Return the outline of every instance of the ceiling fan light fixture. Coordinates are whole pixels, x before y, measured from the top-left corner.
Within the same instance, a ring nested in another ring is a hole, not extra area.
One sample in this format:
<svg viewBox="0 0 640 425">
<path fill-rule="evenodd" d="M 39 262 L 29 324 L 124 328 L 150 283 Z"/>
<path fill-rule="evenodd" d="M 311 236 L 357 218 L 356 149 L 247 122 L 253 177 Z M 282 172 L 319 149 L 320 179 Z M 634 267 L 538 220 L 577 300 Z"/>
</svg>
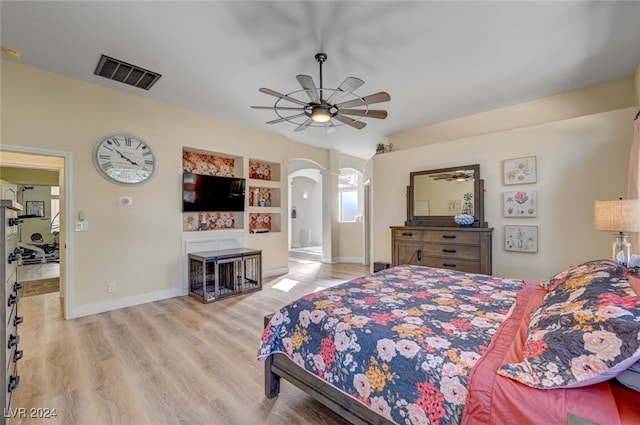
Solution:
<svg viewBox="0 0 640 425">
<path fill-rule="evenodd" d="M 311 119 L 316 122 L 321 123 L 328 122 L 332 116 L 330 111 L 328 107 L 323 105 L 319 105 L 314 107 L 313 108 L 311 114 Z"/>
<path fill-rule="evenodd" d="M 319 65 L 319 87 L 315 83 L 311 76 L 300 74 L 295 77 L 303 89 L 285 94 L 266 88 L 260 88 L 259 92 L 278 98 L 273 106 L 251 106 L 256 109 L 267 109 L 275 111 L 278 118 L 267 122 L 267 124 L 274 124 L 286 121 L 296 125 L 295 131 L 302 131 L 310 127 L 324 127 L 328 134 L 333 133 L 338 125 L 347 125 L 359 130 L 365 127 L 366 123 L 361 121 L 361 117 L 383 119 L 387 118 L 387 112 L 383 110 L 374 110 L 369 108 L 370 104 L 385 102 L 390 100 L 389 93 L 381 92 L 362 97 L 357 95 L 353 92 L 365 82 L 361 79 L 353 77 L 347 77 L 336 89 L 323 87 L 323 79 L 322 66 L 328 56 L 323 53 L 317 53 L 315 58 Z M 300 92 L 304 92 L 310 101 L 299 100 L 296 95 Z M 352 100 L 343 100 L 350 97 Z"/>
</svg>

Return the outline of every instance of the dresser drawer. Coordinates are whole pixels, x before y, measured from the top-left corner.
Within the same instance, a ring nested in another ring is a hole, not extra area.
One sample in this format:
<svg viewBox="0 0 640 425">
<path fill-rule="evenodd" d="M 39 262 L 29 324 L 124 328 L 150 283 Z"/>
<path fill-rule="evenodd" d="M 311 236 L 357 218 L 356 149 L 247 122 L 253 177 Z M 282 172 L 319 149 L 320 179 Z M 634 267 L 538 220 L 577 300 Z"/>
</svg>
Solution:
<svg viewBox="0 0 640 425">
<path fill-rule="evenodd" d="M 452 243 L 459 244 L 480 245 L 480 237 L 479 233 L 475 232 L 464 231 L 443 229 L 442 231 L 438 230 L 427 230 L 423 231 L 423 242 L 436 243 Z"/>
<path fill-rule="evenodd" d="M 426 256 L 435 256 L 448 259 L 464 259 L 476 261 L 479 261 L 480 257 L 479 247 L 470 245 L 437 244 L 423 244 L 422 254 Z"/>
<path fill-rule="evenodd" d="M 424 232 L 420 230 L 406 229 L 393 229 L 393 238 L 400 241 L 407 242 L 421 242 L 421 234 Z"/>
<path fill-rule="evenodd" d="M 464 272 L 475 273 L 481 273 L 481 265 L 479 261 L 474 261 L 459 259 L 450 259 L 427 256 L 423 256 L 420 265 L 431 267 L 450 269 Z"/>
</svg>

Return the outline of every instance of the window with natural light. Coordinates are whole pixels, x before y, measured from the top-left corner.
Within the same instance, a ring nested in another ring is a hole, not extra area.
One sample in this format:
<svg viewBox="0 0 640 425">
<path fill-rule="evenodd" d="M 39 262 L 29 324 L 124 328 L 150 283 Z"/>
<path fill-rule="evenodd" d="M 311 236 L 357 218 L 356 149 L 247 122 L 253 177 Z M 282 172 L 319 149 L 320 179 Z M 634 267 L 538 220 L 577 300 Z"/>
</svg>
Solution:
<svg viewBox="0 0 640 425">
<path fill-rule="evenodd" d="M 341 170 L 339 177 L 339 200 L 340 222 L 355 222 L 357 217 L 359 216 L 359 207 L 358 203 L 359 197 L 359 185 L 360 179 L 358 173 L 352 170 Z"/>
</svg>

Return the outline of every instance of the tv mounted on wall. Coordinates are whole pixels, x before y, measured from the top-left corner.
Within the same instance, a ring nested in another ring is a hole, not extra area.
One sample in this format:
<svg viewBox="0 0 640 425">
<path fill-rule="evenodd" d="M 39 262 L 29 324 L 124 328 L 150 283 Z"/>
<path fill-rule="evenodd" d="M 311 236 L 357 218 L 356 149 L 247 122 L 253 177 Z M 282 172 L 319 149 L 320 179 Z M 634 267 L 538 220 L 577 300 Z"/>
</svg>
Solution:
<svg viewBox="0 0 640 425">
<path fill-rule="evenodd" d="M 193 173 L 183 173 L 183 212 L 212 212 L 219 211 L 223 212 L 236 211 L 244 211 L 245 203 L 245 178 L 243 178 L 202 175 Z"/>
</svg>

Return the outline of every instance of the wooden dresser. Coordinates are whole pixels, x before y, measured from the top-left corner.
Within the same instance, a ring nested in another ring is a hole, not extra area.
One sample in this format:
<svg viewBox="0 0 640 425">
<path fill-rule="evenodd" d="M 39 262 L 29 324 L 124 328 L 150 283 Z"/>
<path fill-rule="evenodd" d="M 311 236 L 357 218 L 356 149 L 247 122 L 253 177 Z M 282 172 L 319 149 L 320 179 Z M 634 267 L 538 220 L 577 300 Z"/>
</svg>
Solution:
<svg viewBox="0 0 640 425">
<path fill-rule="evenodd" d="M 451 269 L 460 271 L 492 275 L 492 234 L 493 228 L 431 227 L 422 227 L 392 226 L 391 230 L 392 234 L 392 266 L 403 264 L 409 264 Z"/>
<path fill-rule="evenodd" d="M 19 221 L 17 216 L 22 207 L 13 200 L 0 200 L 0 217 L 2 221 L 2 241 L 0 245 L 0 253 L 2 257 L 1 277 L 4 288 L 4 297 L 0 311 L 4 324 L 1 328 L 2 340 L 6 350 L 0 350 L 1 354 L 2 373 L 5 393 L 3 424 L 8 422 L 7 413 L 10 409 L 13 391 L 20 385 L 20 378 L 17 371 L 17 362 L 22 358 L 23 352 L 17 348 L 20 340 L 17 329 L 23 319 L 18 314 L 18 304 L 20 299 L 17 293 L 22 284 L 17 282 L 17 266 L 19 257 L 16 251 L 18 240 L 17 230 Z"/>
</svg>

